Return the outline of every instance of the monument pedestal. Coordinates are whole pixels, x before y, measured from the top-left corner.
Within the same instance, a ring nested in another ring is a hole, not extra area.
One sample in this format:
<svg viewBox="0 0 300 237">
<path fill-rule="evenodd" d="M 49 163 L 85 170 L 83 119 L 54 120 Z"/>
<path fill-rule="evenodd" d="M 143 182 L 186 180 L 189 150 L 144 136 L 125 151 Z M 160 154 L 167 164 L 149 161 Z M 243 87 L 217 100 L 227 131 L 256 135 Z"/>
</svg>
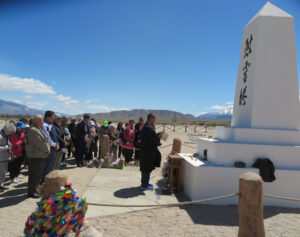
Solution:
<svg viewBox="0 0 300 237">
<path fill-rule="evenodd" d="M 249 171 L 254 172 L 259 174 L 259 170 L 254 168 L 238 168 L 231 166 L 221 166 L 208 162 L 191 160 L 188 156 L 190 154 L 181 154 L 185 160 L 183 170 L 182 182 L 184 189 L 184 193 L 192 200 L 199 200 L 219 196 L 235 193 L 239 193 L 239 177 L 243 174 Z M 263 182 L 263 193 L 268 194 L 285 197 L 296 198 L 300 198 L 300 170 L 276 169 L 275 173 L 276 179 L 274 182 L 270 183 Z M 287 207 L 300 208 L 300 203 L 268 198 L 264 198 L 264 205 L 282 206 Z M 238 197 L 216 201 L 210 202 L 206 204 L 221 205 L 238 204 Z"/>
<path fill-rule="evenodd" d="M 201 158 L 207 159 L 207 161 L 195 160 L 183 155 L 186 161 L 183 170 L 183 184 L 185 193 L 193 200 L 234 193 L 238 193 L 238 179 L 244 173 L 250 171 L 258 173 L 260 170 L 251 167 L 258 158 L 267 158 L 274 163 L 276 180 L 271 183 L 264 182 L 263 193 L 300 199 L 300 109 L 295 37 L 294 30 L 294 20 L 292 16 L 268 2 L 247 25 L 244 30 L 235 98 L 231 127 L 217 127 L 215 139 L 198 138 L 198 152 Z M 300 207 L 300 203 L 264 198 L 264 204 L 269 205 L 274 205 L 296 207 Z M 237 198 L 215 202 L 219 204 L 237 204 Z M 234 163 L 240 160 L 246 164 L 246 168 L 235 168 Z"/>
<path fill-rule="evenodd" d="M 247 167 L 251 167 L 253 165 L 257 158 L 269 158 L 273 163 L 276 169 L 296 169 L 300 170 L 300 142 L 297 146 L 297 140 L 292 138 L 296 138 L 299 140 L 298 136 L 300 136 L 300 131 L 296 131 L 262 130 L 263 131 L 252 129 L 235 129 L 222 127 L 221 130 L 224 131 L 223 137 L 228 137 L 228 139 L 221 140 L 217 139 L 210 139 L 200 138 L 198 141 L 198 152 L 202 158 L 205 152 L 208 160 L 212 163 L 222 166 L 234 166 L 235 161 L 241 161 L 245 163 Z M 280 139 L 280 134 L 282 134 L 282 137 L 287 139 L 279 145 L 276 141 Z M 262 141 L 269 136 L 270 136 L 270 141 Z M 292 144 L 288 144 L 289 139 Z M 229 136 L 233 137 L 229 139 Z"/>
</svg>

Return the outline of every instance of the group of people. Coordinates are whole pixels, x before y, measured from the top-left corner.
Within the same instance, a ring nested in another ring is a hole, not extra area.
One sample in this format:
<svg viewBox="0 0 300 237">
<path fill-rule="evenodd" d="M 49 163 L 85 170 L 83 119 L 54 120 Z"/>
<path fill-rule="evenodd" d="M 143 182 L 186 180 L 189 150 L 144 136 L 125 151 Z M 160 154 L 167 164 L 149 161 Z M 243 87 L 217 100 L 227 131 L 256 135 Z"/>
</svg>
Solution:
<svg viewBox="0 0 300 237">
<path fill-rule="evenodd" d="M 133 120 L 128 121 L 123 129 L 123 123 L 120 122 L 116 125 L 110 121 L 104 120 L 101 126 L 87 114 L 85 114 L 80 122 L 76 123 L 76 119 L 71 119 L 70 124 L 68 117 L 56 114 L 52 111 L 46 111 L 44 116 L 38 114 L 29 122 L 25 119 L 21 119 L 16 124 L 12 121 L 6 125 L 0 132 L 0 192 L 8 188 L 3 184 L 8 171 L 12 183 L 16 183 L 23 177 L 20 174 L 22 164 L 28 165 L 28 197 L 39 198 L 38 190 L 40 185 L 44 182 L 46 175 L 52 171 L 66 166 L 66 157 L 74 156 L 78 167 L 86 166 L 95 157 L 100 159 L 101 149 L 101 141 L 98 146 L 98 141 L 102 139 L 104 135 L 108 135 L 109 139 L 109 152 L 116 158 L 123 155 L 126 163 L 130 162 L 134 158 L 140 161 L 141 179 L 141 187 L 144 189 L 153 189 L 153 185 L 149 184 L 150 174 L 153 169 L 160 166 L 161 156 L 158 149 L 162 133 L 155 133 L 155 124 L 156 116 L 150 113 L 145 124 L 142 117 L 136 125 Z"/>
</svg>

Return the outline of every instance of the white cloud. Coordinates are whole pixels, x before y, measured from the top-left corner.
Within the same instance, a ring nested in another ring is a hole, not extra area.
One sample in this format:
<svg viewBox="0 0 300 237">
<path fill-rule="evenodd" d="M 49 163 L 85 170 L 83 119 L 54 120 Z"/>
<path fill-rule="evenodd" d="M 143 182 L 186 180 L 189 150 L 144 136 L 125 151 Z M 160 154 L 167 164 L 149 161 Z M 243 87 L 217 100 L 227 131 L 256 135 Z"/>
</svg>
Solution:
<svg viewBox="0 0 300 237">
<path fill-rule="evenodd" d="M 56 94 L 52 87 L 47 85 L 40 81 L 32 78 L 23 78 L 15 77 L 5 74 L 0 74 L 0 90 L 5 91 L 19 91 L 24 93 L 33 94 Z"/>
<path fill-rule="evenodd" d="M 89 109 L 96 110 L 100 112 L 106 112 L 117 111 L 126 110 L 127 112 L 128 108 L 115 108 L 103 105 L 88 105 L 87 108 Z"/>
<path fill-rule="evenodd" d="M 18 104 L 22 104 L 23 103 L 19 100 L 11 99 L 8 100 L 11 102 L 13 102 Z"/>
<path fill-rule="evenodd" d="M 215 110 L 217 112 L 221 112 L 227 114 L 232 114 L 233 112 L 233 105 L 216 105 L 212 106 L 208 109 Z"/>
<path fill-rule="evenodd" d="M 23 99 L 30 99 L 34 96 L 29 95 L 27 95 L 23 97 L 25 98 Z"/>
<path fill-rule="evenodd" d="M 126 108 L 111 108 L 111 111 L 127 111 L 130 109 Z"/>
<path fill-rule="evenodd" d="M 48 103 L 47 101 L 40 102 L 34 101 L 31 101 L 24 103 L 27 104 L 25 105 L 31 108 L 40 109 L 44 109 Z"/>
<path fill-rule="evenodd" d="M 99 102 L 99 100 L 98 99 L 90 100 L 91 99 L 87 100 L 84 102 L 88 104 L 94 102 Z"/>
<path fill-rule="evenodd" d="M 222 110 L 230 108 L 234 107 L 231 105 L 227 106 L 229 105 L 225 106 L 219 105 L 215 105 L 213 106 L 212 106 L 208 109 L 217 110 Z"/>
<path fill-rule="evenodd" d="M 66 105 L 75 104 L 79 103 L 79 101 L 74 99 L 71 99 L 71 97 L 60 95 L 56 96 L 51 97 L 54 98 L 60 101 L 61 101 Z"/>
<path fill-rule="evenodd" d="M 229 101 L 231 102 L 226 102 L 227 105 L 233 105 L 235 103 L 233 102 Z"/>
<path fill-rule="evenodd" d="M 103 111 L 107 112 L 110 111 L 110 107 L 103 105 L 88 105 L 87 108 L 95 110 Z"/>
<path fill-rule="evenodd" d="M 195 114 L 197 115 L 195 116 L 200 116 L 204 114 L 207 114 L 207 112 L 200 112 Z"/>
</svg>

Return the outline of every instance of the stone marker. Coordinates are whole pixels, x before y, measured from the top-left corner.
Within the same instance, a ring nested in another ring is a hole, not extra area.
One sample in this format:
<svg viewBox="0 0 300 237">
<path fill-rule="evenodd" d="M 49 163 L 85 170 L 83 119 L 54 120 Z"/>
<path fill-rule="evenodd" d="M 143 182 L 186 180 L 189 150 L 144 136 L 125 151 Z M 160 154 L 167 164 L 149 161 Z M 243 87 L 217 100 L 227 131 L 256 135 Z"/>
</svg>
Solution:
<svg viewBox="0 0 300 237">
<path fill-rule="evenodd" d="M 61 187 L 65 187 L 66 184 L 67 186 L 68 179 L 67 175 L 62 171 L 58 170 L 56 170 L 51 172 L 45 177 L 45 181 L 44 183 L 40 189 L 39 193 L 41 198 L 46 199 L 50 197 L 52 195 L 60 191 Z"/>
<path fill-rule="evenodd" d="M 239 190 L 240 194 L 239 201 L 239 230 L 238 237 L 264 237 L 265 235 L 263 213 L 263 199 L 262 192 L 263 188 L 262 181 L 261 177 L 257 174 L 252 172 L 247 172 L 240 177 L 239 184 Z"/>
<path fill-rule="evenodd" d="M 173 145 L 172 150 L 176 153 L 181 153 L 181 140 L 178 138 L 174 138 L 173 141 Z"/>
</svg>

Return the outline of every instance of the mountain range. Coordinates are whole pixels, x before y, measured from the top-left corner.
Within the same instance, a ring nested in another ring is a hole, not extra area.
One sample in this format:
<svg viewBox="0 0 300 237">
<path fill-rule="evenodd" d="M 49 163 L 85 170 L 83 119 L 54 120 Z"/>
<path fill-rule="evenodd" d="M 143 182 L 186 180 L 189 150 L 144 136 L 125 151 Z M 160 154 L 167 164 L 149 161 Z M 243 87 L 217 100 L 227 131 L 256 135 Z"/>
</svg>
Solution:
<svg viewBox="0 0 300 237">
<path fill-rule="evenodd" d="M 43 114 L 44 112 L 44 111 L 26 107 L 28 106 L 23 105 L 10 101 L 0 100 L 0 114 L 5 115 L 26 115 Z"/>
<path fill-rule="evenodd" d="M 132 119 L 137 120 L 140 116 L 146 118 L 147 114 L 151 112 L 157 115 L 159 120 L 178 121 L 189 121 L 211 119 L 215 119 L 230 120 L 232 116 L 232 109 L 226 109 L 223 111 L 209 113 L 203 114 L 197 117 L 196 117 L 191 114 L 184 114 L 179 112 L 167 110 L 154 110 L 136 109 L 131 110 L 127 110 L 115 111 L 104 113 L 99 113 L 91 114 L 91 116 L 97 119 L 118 120 L 127 120 Z M 23 105 L 10 101 L 0 100 L 0 114 L 5 115 L 33 115 L 38 113 L 42 115 L 45 111 L 27 107 L 27 106 Z M 78 115 L 74 117 L 80 117 L 83 115 Z"/>
<path fill-rule="evenodd" d="M 130 110 L 114 111 L 106 113 L 100 113 L 90 114 L 93 118 L 97 119 L 118 120 L 128 120 L 132 119 L 135 120 L 139 118 L 140 117 L 146 118 L 147 115 L 151 112 L 157 115 L 158 120 L 175 121 L 184 121 L 207 120 L 231 120 L 232 116 L 232 110 L 227 109 L 223 111 L 214 112 L 210 113 L 206 113 L 196 117 L 191 114 L 184 114 L 179 112 L 167 110 L 153 110 L 137 109 L 133 109 L 135 110 Z M 79 118 L 83 115 L 78 115 Z"/>
</svg>

